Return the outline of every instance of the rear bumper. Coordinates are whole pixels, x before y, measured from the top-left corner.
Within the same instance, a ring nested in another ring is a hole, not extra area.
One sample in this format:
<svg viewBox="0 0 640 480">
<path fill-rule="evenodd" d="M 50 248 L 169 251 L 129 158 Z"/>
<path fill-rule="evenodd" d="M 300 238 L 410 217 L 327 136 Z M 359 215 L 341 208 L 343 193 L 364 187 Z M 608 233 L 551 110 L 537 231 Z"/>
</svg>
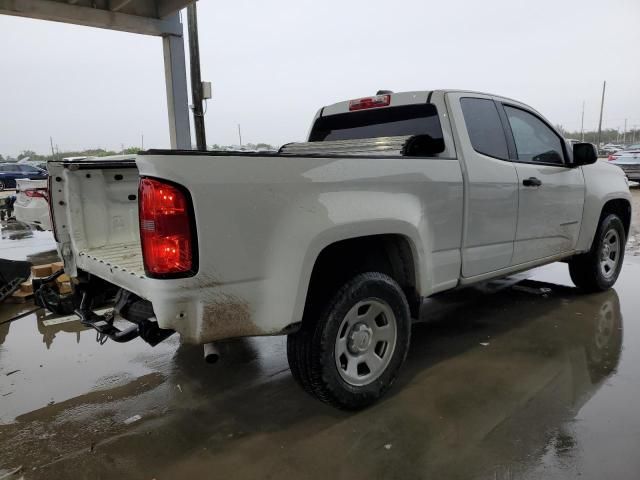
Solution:
<svg viewBox="0 0 640 480">
<path fill-rule="evenodd" d="M 188 343 L 201 344 L 224 339 L 251 336 L 269 335 L 281 333 L 278 327 L 271 328 L 261 312 L 260 293 L 263 289 L 262 280 L 255 280 L 225 285 L 194 285 L 190 288 L 178 287 L 180 280 L 173 284 L 177 287 L 172 289 L 167 280 L 156 280 L 148 278 L 144 281 L 149 282 L 146 298 L 151 301 L 160 328 L 174 330 L 180 333 L 182 340 Z"/>
<path fill-rule="evenodd" d="M 84 254 L 76 259 L 78 269 L 93 274 L 150 302 L 159 328 L 178 332 L 185 343 L 201 344 L 224 339 L 248 336 L 270 335 L 281 333 L 282 327 L 281 322 L 268 323 L 271 316 L 265 310 L 264 280 L 259 279 L 223 284 L 199 276 L 183 279 L 155 279 L 147 277 L 140 271 L 124 269 L 106 259 Z"/>
</svg>

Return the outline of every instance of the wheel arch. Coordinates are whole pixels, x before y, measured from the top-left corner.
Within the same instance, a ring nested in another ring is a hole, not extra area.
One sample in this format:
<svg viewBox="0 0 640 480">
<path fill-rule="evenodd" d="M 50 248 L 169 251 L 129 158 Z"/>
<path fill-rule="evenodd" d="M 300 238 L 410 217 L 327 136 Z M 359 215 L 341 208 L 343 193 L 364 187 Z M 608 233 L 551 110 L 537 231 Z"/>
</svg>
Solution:
<svg viewBox="0 0 640 480">
<path fill-rule="evenodd" d="M 616 214 L 621 220 L 625 229 L 625 236 L 628 237 L 631 223 L 631 203 L 627 199 L 617 198 L 607 201 L 603 206 L 601 211 L 600 222 L 608 214 Z"/>
<path fill-rule="evenodd" d="M 369 271 L 377 271 L 393 278 L 404 291 L 410 306 L 412 315 L 417 316 L 419 307 L 423 276 L 422 270 L 426 265 L 423 253 L 414 237 L 405 231 L 384 232 L 338 238 L 323 245 L 315 255 L 306 285 L 303 313 L 326 301 L 340 286 L 355 275 Z"/>
</svg>

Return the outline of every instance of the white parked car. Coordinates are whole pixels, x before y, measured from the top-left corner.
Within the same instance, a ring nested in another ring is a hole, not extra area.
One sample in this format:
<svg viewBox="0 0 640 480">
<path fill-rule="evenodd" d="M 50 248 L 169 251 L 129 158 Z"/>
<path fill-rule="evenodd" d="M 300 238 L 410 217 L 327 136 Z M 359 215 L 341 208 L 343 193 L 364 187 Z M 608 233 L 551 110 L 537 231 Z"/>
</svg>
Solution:
<svg viewBox="0 0 640 480">
<path fill-rule="evenodd" d="M 339 408 L 352 409 L 368 406 L 386 392 L 395 379 L 408 352 L 412 319 L 417 317 L 422 299 L 437 293 L 561 260 L 567 261 L 573 282 L 585 292 L 604 290 L 614 285 L 623 264 L 624 249 L 631 218 L 631 198 L 624 173 L 612 164 L 597 161 L 595 146 L 579 142 L 571 147 L 547 119 L 523 103 L 496 95 L 450 90 L 382 94 L 325 106 L 315 116 L 307 143 L 286 145 L 277 153 L 258 153 L 150 150 L 133 157 L 50 162 L 52 208 L 58 248 L 68 274 L 77 280 L 78 309 L 85 323 L 118 342 L 140 337 L 154 344 L 176 330 L 184 341 L 203 344 L 233 337 L 288 334 L 287 357 L 294 377 L 312 395 Z M 92 296 L 104 289 L 104 282 L 121 288 L 116 308 L 132 327 L 122 331 L 108 317 L 91 311 Z"/>
<path fill-rule="evenodd" d="M 630 154 L 636 153 L 640 153 L 640 144 L 633 144 L 626 147 L 622 150 L 619 150 L 614 153 L 612 153 L 608 156 L 608 160 L 611 161 L 615 160 L 622 155 L 632 153 Z"/>
<path fill-rule="evenodd" d="M 51 223 L 49 210 L 47 180 L 40 180 L 18 179 L 16 182 L 16 200 L 13 207 L 16 220 L 35 227 L 41 230 L 51 230 Z"/>
<path fill-rule="evenodd" d="M 617 156 L 611 163 L 621 168 L 629 179 L 635 181 L 640 181 L 640 150 L 635 151 L 626 151 Z"/>
</svg>

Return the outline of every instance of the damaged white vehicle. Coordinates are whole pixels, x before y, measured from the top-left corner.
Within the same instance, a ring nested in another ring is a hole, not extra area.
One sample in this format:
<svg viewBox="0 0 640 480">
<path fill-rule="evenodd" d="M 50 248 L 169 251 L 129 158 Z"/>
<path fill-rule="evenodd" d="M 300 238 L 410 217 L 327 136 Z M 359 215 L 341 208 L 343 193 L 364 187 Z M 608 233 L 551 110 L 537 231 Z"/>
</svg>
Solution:
<svg viewBox="0 0 640 480">
<path fill-rule="evenodd" d="M 294 377 L 313 396 L 344 409 L 363 408 L 378 399 L 392 385 L 408 352 L 412 319 L 417 317 L 422 299 L 447 290 L 561 260 L 567 261 L 573 282 L 586 292 L 611 288 L 620 273 L 631 216 L 630 195 L 623 171 L 597 159 L 592 144 L 569 145 L 541 114 L 518 101 L 474 92 L 441 90 L 399 93 L 385 93 L 323 107 L 314 118 L 307 143 L 287 144 L 277 153 L 150 150 L 131 157 L 50 162 L 50 192 L 55 234 L 66 272 L 74 278 L 79 312 L 83 321 L 114 340 L 125 341 L 140 336 L 153 345 L 176 330 L 186 342 L 205 344 L 232 337 L 288 334 L 288 359 Z M 94 296 L 105 284 L 119 287 L 117 310 L 132 326 L 124 331 L 116 327 L 110 317 L 97 315 L 90 310 Z"/>
</svg>

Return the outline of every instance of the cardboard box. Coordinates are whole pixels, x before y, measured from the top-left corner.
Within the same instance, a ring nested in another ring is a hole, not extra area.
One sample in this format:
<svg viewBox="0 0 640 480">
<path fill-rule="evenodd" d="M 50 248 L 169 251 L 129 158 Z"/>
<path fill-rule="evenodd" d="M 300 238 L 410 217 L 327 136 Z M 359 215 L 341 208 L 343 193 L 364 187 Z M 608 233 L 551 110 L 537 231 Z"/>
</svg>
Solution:
<svg viewBox="0 0 640 480">
<path fill-rule="evenodd" d="M 47 265 L 42 265 L 32 266 L 31 268 L 32 276 L 36 278 L 46 277 L 52 274 L 52 269 L 51 264 L 45 264 Z"/>
<path fill-rule="evenodd" d="M 67 294 L 72 293 L 73 290 L 70 282 L 63 282 L 58 284 L 58 289 L 60 294 Z"/>
<path fill-rule="evenodd" d="M 64 266 L 63 262 L 55 262 L 51 264 L 51 269 L 52 273 L 54 273 L 60 270 L 64 270 Z"/>
<path fill-rule="evenodd" d="M 31 293 L 27 293 L 20 291 L 22 290 L 18 290 L 14 292 L 9 296 L 9 297 L 5 299 L 5 302 L 10 303 L 24 303 L 34 295 Z"/>
<path fill-rule="evenodd" d="M 24 293 L 31 294 L 33 293 L 33 286 L 31 280 L 29 280 L 29 281 L 21 283 L 20 287 L 20 291 Z"/>
</svg>

